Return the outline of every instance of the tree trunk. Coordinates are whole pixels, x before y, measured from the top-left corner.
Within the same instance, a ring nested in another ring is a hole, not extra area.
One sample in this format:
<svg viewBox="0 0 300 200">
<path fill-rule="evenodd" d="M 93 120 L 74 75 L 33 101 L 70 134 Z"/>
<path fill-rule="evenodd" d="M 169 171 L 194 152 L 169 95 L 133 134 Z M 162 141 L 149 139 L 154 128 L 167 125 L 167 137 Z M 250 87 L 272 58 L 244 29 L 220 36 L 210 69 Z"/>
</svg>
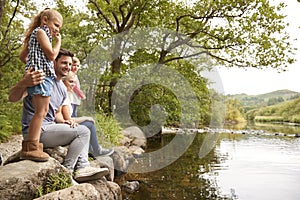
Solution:
<svg viewBox="0 0 300 200">
<path fill-rule="evenodd" d="M 117 77 L 115 76 L 120 74 L 121 64 L 122 60 L 120 55 L 119 57 L 114 60 L 113 61 L 111 65 L 112 77 L 112 78 L 109 85 L 109 90 L 108 94 L 109 100 L 109 104 L 110 108 L 111 108 L 111 100 L 114 88 L 117 83 Z M 111 112 L 113 111 L 110 109 L 110 113 Z"/>
</svg>

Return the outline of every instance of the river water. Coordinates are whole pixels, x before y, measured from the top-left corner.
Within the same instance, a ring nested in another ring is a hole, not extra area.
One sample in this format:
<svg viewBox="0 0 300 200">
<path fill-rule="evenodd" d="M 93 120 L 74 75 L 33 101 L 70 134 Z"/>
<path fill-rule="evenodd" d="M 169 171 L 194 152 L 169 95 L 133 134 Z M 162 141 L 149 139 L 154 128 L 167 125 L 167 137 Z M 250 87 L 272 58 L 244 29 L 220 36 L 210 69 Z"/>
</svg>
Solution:
<svg viewBox="0 0 300 200">
<path fill-rule="evenodd" d="M 211 200 L 218 199 L 264 200 L 296 200 L 300 199 L 300 138 L 276 136 L 265 136 L 234 134 L 220 134 L 214 148 L 203 158 L 199 158 L 199 150 L 207 134 L 196 134 L 192 143 L 184 154 L 171 164 L 159 170 L 151 172 L 135 174 L 136 173 L 128 173 L 123 178 L 128 181 L 135 180 L 140 181 L 140 187 L 138 191 L 132 194 L 123 192 L 123 199 L 140 200 L 157 200 L 174 199 L 179 200 L 186 199 L 190 200 L 194 199 L 201 200 L 207 199 Z M 155 151 L 172 142 L 174 135 L 165 135 L 161 138 L 148 140 L 147 152 Z M 297 131 L 297 126 L 293 131 Z"/>
</svg>

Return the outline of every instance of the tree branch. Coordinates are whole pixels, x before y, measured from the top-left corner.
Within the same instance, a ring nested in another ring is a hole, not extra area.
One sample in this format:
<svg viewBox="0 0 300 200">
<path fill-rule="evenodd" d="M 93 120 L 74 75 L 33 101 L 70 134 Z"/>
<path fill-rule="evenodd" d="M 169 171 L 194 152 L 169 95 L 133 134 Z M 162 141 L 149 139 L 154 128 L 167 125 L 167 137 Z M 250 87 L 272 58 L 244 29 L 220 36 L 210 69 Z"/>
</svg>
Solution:
<svg viewBox="0 0 300 200">
<path fill-rule="evenodd" d="M 98 17 L 99 15 L 102 16 L 109 26 L 113 31 L 113 32 L 118 33 L 118 31 L 117 31 L 112 23 L 106 15 L 104 15 L 104 14 L 98 5 L 94 0 L 89 0 L 89 2 L 93 4 L 96 8 L 98 12 L 97 15 Z M 108 0 L 106 1 L 109 2 Z"/>
<path fill-rule="evenodd" d="M 128 13 L 123 20 L 122 24 L 120 28 L 120 32 L 126 31 L 125 30 L 125 29 L 127 30 L 131 29 L 130 28 L 133 24 L 135 17 L 136 16 L 130 17 L 132 16 L 133 10 L 132 6 L 129 11 L 128 12 Z M 131 22 L 127 25 L 129 27 L 126 27 L 126 25 L 128 22 L 131 17 Z"/>
<path fill-rule="evenodd" d="M 2 44 L 0 45 L 3 45 L 3 41 L 5 41 L 7 35 L 9 31 L 9 30 L 14 18 L 15 18 L 17 10 L 19 6 L 20 0 L 17 0 L 17 5 L 15 6 L 14 11 L 11 18 L 10 19 L 9 24 L 8 22 L 7 28 L 2 39 Z"/>
<path fill-rule="evenodd" d="M 206 51 L 202 51 L 194 54 L 192 54 L 185 56 L 179 56 L 168 59 L 163 62 L 166 63 L 176 60 L 180 60 L 188 58 L 190 58 L 203 54 L 208 54 L 208 52 Z"/>
</svg>

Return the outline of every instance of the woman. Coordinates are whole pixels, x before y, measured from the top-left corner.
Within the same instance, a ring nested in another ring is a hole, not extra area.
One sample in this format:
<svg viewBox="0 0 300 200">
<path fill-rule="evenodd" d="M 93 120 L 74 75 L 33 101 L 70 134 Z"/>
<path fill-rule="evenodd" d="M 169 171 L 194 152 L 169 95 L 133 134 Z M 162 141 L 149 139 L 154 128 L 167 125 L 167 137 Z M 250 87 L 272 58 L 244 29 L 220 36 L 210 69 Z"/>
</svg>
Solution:
<svg viewBox="0 0 300 200">
<path fill-rule="evenodd" d="M 89 153 L 94 157 L 107 155 L 107 156 L 111 155 L 114 151 L 113 149 L 106 149 L 102 147 L 98 143 L 98 139 L 95 126 L 94 123 L 94 119 L 91 117 L 82 116 L 84 117 L 76 117 L 72 119 L 74 119 L 76 123 L 86 126 L 90 130 L 91 134 L 90 138 Z M 76 83 L 76 75 L 74 72 L 70 71 L 66 77 L 64 77 L 63 81 L 66 86 L 68 93 L 68 98 L 64 105 L 68 105 L 63 109 L 62 108 L 62 113 L 64 118 L 66 119 L 70 119 L 71 118 L 72 108 L 70 101 L 70 96 L 72 96 L 72 90 Z"/>
<path fill-rule="evenodd" d="M 72 108 L 71 117 L 77 117 L 78 108 L 81 103 L 81 100 L 83 100 L 86 98 L 83 92 L 81 91 L 80 86 L 80 82 L 78 78 L 77 73 L 80 67 L 80 61 L 77 57 L 73 57 L 72 61 L 72 65 L 71 70 L 75 75 L 75 84 L 72 89 L 69 95 L 70 97 L 70 101 Z"/>
</svg>

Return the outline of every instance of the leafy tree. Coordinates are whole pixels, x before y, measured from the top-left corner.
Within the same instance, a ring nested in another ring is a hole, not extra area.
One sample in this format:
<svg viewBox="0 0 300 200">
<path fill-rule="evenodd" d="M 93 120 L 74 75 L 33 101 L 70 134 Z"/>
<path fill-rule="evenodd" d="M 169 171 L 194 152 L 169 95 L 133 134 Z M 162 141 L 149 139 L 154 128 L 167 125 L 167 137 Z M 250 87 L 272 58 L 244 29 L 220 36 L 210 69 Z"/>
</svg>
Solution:
<svg viewBox="0 0 300 200">
<path fill-rule="evenodd" d="M 294 62 L 293 56 L 294 50 L 288 34 L 285 30 L 286 24 L 280 10 L 286 5 L 271 6 L 268 0 L 252 0 L 238 1 L 218 0 L 196 1 L 187 5 L 179 1 L 161 0 L 148 1 L 144 0 L 116 0 L 112 1 L 106 0 L 89 0 L 86 5 L 87 10 L 81 12 L 71 5 L 66 6 L 62 0 L 57 0 L 56 5 L 58 10 L 64 15 L 64 26 L 62 30 L 63 40 L 63 46 L 73 50 L 79 58 L 89 64 L 87 68 L 80 70 L 80 76 L 87 77 L 82 79 L 84 89 L 88 92 L 88 98 L 96 93 L 98 100 L 96 107 L 100 106 L 109 111 L 111 103 L 111 97 L 118 80 L 127 72 L 143 64 L 155 64 L 158 71 L 163 65 L 180 71 L 192 85 L 200 104 L 205 103 L 204 109 L 200 106 L 200 115 L 205 116 L 210 109 L 210 102 L 207 81 L 201 75 L 202 70 L 217 65 L 263 68 L 268 67 L 285 70 L 286 65 Z M 8 94 L 8 89 L 23 73 L 23 68 L 17 57 L 21 43 L 20 40 L 23 30 L 21 18 L 29 18 L 38 12 L 34 2 L 0 0 L 1 41 L 0 64 L 1 93 Z M 139 30 L 146 31 L 151 29 L 148 33 L 139 36 L 142 42 L 153 48 L 146 48 L 134 49 L 135 41 L 129 36 Z M 86 103 L 90 106 L 95 104 L 92 99 L 87 99 Z M 89 60 L 102 60 L 103 62 L 88 63 Z M 151 87 L 151 95 L 159 88 L 155 87 Z M 97 48 L 102 51 L 98 54 L 92 54 Z M 173 98 L 170 94 L 167 99 L 170 103 Z M 1 114 L 7 112 L 2 106 Z M 157 35 L 157 30 L 166 30 Z M 199 85 L 193 84 L 195 80 L 199 81 Z M 1 97 L 1 101 L 6 101 L 6 97 Z M 9 115 L 0 115 L 5 117 L 4 122 Z"/>
<path fill-rule="evenodd" d="M 268 99 L 267 105 L 270 106 L 270 105 L 274 105 L 281 102 L 285 101 L 283 97 L 276 97 Z"/>
<path fill-rule="evenodd" d="M 113 37 L 110 44 L 108 53 L 106 48 L 99 49 L 100 53 L 90 57 L 105 57 L 106 62 L 95 64 L 95 70 L 89 62 L 89 68 L 81 73 L 103 75 L 87 82 L 90 86 L 86 90 L 96 92 L 98 101 L 96 104 L 110 112 L 111 97 L 119 78 L 129 70 L 143 63 L 157 63 L 157 66 L 167 65 L 176 68 L 176 62 L 182 60 L 192 63 L 187 59 L 192 59 L 195 66 L 208 66 L 220 64 L 228 66 L 251 67 L 259 68 L 270 67 L 284 70 L 286 65 L 295 61 L 292 56 L 293 50 L 288 35 L 284 29 L 287 25 L 283 20 L 284 16 L 278 13 L 285 5 L 272 6 L 265 0 L 229 1 L 225 0 L 207 1 L 197 1 L 188 5 L 178 2 L 163 0 L 148 1 L 144 0 L 118 0 L 114 1 L 102 0 L 89 0 L 87 4 L 88 11 L 84 13 L 83 18 L 79 18 L 79 15 L 72 15 L 73 24 L 65 31 L 66 35 L 72 36 L 76 42 L 78 37 L 87 39 L 82 43 L 78 42 L 78 46 L 84 45 L 90 47 L 77 53 L 87 52 L 99 46 L 103 46 L 103 42 Z M 149 27 L 169 30 L 150 40 L 151 33 L 144 35 L 143 42 L 154 45 L 159 43 L 161 48 L 145 49 L 123 49 L 135 43 L 130 43 L 128 34 L 137 30 L 143 30 Z M 201 55 L 205 55 L 210 65 L 203 64 L 203 59 L 199 59 Z M 81 30 L 76 35 L 72 28 L 77 27 Z M 201 77 L 199 68 L 195 72 Z M 187 64 L 184 70 L 190 71 Z M 209 95 L 202 93 L 201 98 Z M 86 101 L 93 105 L 93 101 Z"/>
<path fill-rule="evenodd" d="M 24 31 L 22 17 L 26 18 L 30 16 L 30 11 L 34 11 L 35 7 L 30 2 L 26 2 L 18 0 L 1 0 L 0 3 L 0 71 L 0 91 L 2 95 L 0 97 L 0 142 L 5 140 L 13 133 L 19 133 L 21 129 L 21 114 L 20 110 L 22 105 L 19 103 L 8 103 L 8 95 L 10 87 L 16 83 L 20 79 L 24 72 L 24 65 L 19 61 L 18 54 L 20 48 L 22 44 L 23 33 Z"/>
<path fill-rule="evenodd" d="M 244 114 L 244 109 L 240 101 L 236 99 L 227 99 L 226 102 L 226 115 L 225 120 L 228 122 L 233 123 L 237 123 L 245 121 Z"/>
</svg>

